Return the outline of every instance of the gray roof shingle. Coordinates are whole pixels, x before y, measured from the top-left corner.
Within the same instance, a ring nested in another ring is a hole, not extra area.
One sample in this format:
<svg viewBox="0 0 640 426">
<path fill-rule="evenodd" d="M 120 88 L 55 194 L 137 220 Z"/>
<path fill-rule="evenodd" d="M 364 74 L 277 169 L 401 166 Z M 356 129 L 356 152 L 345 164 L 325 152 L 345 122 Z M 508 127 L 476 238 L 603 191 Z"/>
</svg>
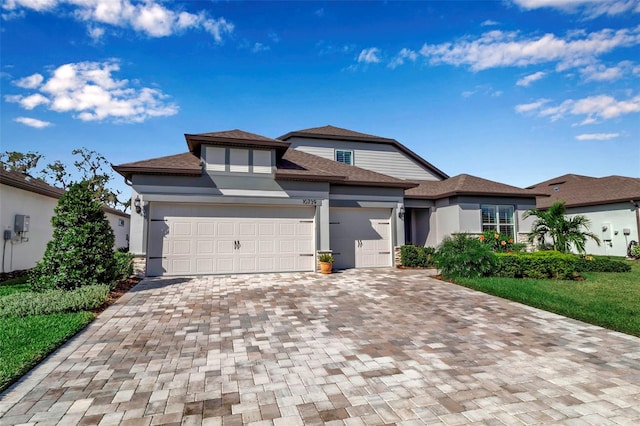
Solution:
<svg viewBox="0 0 640 426">
<path fill-rule="evenodd" d="M 599 178 L 573 174 L 567 174 L 527 187 L 541 193 L 547 194 L 547 197 L 537 197 L 537 208 L 547 208 L 556 201 L 565 201 L 567 207 L 574 207 L 607 204 L 640 200 L 640 178 L 625 177 L 616 175 Z"/>
<path fill-rule="evenodd" d="M 438 199 L 450 196 L 463 195 L 502 196 L 532 198 L 536 197 L 536 191 L 516 187 L 489 180 L 466 174 L 461 174 L 442 181 L 420 181 L 419 186 L 405 191 L 406 198 L 433 199 Z"/>
</svg>

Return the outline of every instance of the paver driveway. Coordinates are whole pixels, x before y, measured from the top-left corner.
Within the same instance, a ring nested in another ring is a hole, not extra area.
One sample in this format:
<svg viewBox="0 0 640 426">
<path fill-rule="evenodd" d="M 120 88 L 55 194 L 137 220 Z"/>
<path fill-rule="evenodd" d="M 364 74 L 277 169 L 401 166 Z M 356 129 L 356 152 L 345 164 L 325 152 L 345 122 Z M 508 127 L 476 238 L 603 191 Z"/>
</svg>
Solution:
<svg viewBox="0 0 640 426">
<path fill-rule="evenodd" d="M 3 396 L 0 405 L 0 423 L 85 424 L 237 424 L 255 422 L 259 424 L 420 424 L 431 423 L 536 424 L 638 424 L 640 420 L 640 340 L 429 278 L 425 271 L 381 270 L 353 270 L 327 276 L 310 273 L 162 279 L 147 279 L 99 316 L 89 327 Z"/>
</svg>

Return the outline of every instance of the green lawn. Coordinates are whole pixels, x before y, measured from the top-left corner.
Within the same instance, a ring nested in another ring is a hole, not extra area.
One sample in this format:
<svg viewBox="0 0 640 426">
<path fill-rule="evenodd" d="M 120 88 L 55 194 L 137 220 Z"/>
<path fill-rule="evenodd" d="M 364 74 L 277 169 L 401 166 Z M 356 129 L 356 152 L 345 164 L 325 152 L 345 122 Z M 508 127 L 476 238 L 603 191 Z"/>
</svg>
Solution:
<svg viewBox="0 0 640 426">
<path fill-rule="evenodd" d="M 6 318 L 0 319 L 0 391 L 4 390 L 12 383 L 32 368 L 41 360 L 82 329 L 94 319 L 92 312 L 77 312 L 17 318 Z M 13 293 L 30 291 L 23 278 L 18 278 L 0 283 L 0 305 L 2 301 L 2 297 Z"/>
<path fill-rule="evenodd" d="M 640 261 L 628 261 L 632 267 L 632 271 L 627 273 L 583 273 L 585 281 L 572 281 L 504 278 L 491 277 L 487 278 L 455 278 L 455 282 L 463 286 L 539 308 L 603 327 L 640 337 Z"/>
</svg>

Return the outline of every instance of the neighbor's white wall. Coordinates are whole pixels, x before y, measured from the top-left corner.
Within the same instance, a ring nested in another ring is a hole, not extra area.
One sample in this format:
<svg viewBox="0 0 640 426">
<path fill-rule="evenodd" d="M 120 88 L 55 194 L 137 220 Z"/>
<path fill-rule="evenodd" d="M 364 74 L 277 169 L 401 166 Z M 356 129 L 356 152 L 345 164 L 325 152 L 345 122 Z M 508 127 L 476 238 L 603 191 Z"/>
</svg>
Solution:
<svg viewBox="0 0 640 426">
<path fill-rule="evenodd" d="M 15 238 L 14 227 L 15 215 L 22 214 L 30 216 L 30 228 L 26 236 L 29 240 L 23 242 L 16 238 L 9 241 L 0 241 L 3 247 L 5 260 L 3 271 L 7 272 L 32 268 L 43 257 L 48 241 L 52 239 L 53 229 L 50 222 L 53 215 L 53 211 L 57 203 L 58 199 L 34 193 L 0 183 L 0 224 L 3 230 L 11 230 Z"/>
<path fill-rule="evenodd" d="M 603 235 L 602 230 L 602 224 L 611 224 L 611 240 L 610 244 L 602 241 L 599 247 L 592 239 L 587 239 L 586 252 L 590 254 L 601 255 L 626 256 L 627 245 L 632 240 L 638 241 L 637 223 L 633 207 L 629 202 L 606 205 L 568 208 L 566 213 L 570 216 L 579 215 L 585 215 L 591 222 L 590 231 L 596 235 L 602 240 Z M 631 232 L 629 236 L 624 237 L 623 228 L 629 228 Z"/>
<path fill-rule="evenodd" d="M 125 247 L 129 246 L 130 218 L 121 216 L 110 212 L 106 212 L 106 216 L 114 232 L 115 240 L 115 244 L 114 244 L 116 248 Z"/>
<path fill-rule="evenodd" d="M 47 243 L 51 240 L 53 233 L 51 222 L 58 199 L 13 187 L 5 184 L 0 184 L 0 226 L 3 230 L 10 229 L 15 238 L 14 227 L 15 215 L 22 214 L 30 216 L 30 227 L 27 235 L 28 241 L 21 242 L 18 238 L 8 241 L 5 246 L 3 239 L 0 243 L 5 249 L 5 255 L 4 272 L 33 268 L 37 262 L 41 260 L 45 252 Z M 129 232 L 129 219 L 107 212 L 107 217 L 114 231 L 116 238 L 115 248 L 127 246 L 126 236 Z M 117 217 L 125 220 L 124 226 L 118 226 Z M 2 248 L 0 248 L 0 263 L 2 254 Z"/>
<path fill-rule="evenodd" d="M 393 146 L 385 144 L 319 139 L 309 139 L 296 137 L 288 140 L 292 148 L 335 161 L 335 150 L 353 150 L 353 165 L 401 179 L 442 180 L 421 165 Z"/>
</svg>

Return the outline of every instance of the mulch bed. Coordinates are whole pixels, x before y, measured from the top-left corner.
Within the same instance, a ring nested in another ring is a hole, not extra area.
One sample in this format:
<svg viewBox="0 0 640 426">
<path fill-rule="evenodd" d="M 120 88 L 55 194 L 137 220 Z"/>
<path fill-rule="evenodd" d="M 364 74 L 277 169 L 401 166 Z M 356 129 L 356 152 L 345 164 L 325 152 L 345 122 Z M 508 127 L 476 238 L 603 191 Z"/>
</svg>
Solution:
<svg viewBox="0 0 640 426">
<path fill-rule="evenodd" d="M 93 311 L 94 315 L 98 316 L 97 315 L 102 312 L 115 302 L 122 296 L 138 284 L 142 279 L 138 277 L 133 276 L 123 280 L 119 281 L 113 290 L 110 291 L 107 301 L 101 306 Z"/>
</svg>

